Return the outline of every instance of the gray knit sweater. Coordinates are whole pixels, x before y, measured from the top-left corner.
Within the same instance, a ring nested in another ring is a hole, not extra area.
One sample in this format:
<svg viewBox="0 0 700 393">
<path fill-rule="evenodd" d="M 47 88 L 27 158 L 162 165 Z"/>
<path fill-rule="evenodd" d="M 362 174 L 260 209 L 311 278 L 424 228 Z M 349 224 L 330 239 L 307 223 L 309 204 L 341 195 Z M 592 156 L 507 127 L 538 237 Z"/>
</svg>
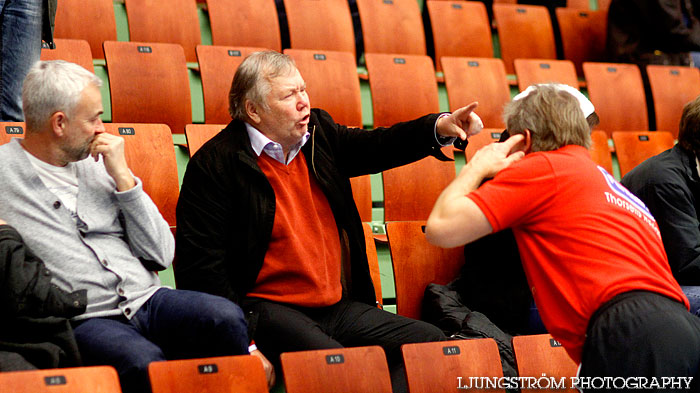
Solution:
<svg viewBox="0 0 700 393">
<path fill-rule="evenodd" d="M 17 138 L 0 147 L 0 217 L 16 228 L 29 246 L 45 263 L 54 274 L 53 284 L 69 292 L 86 288 L 88 292 L 88 304 L 86 312 L 74 319 L 124 314 L 129 319 L 161 285 L 156 273 L 147 269 L 142 261 L 165 268 L 173 261 L 174 241 L 168 225 L 143 189 L 139 178 L 134 189 L 117 193 L 115 183 L 106 171 L 101 158 L 97 163 L 90 157 L 76 163 L 79 188 L 77 203 L 78 224 L 56 196 L 45 187 L 26 156 Z"/>
</svg>

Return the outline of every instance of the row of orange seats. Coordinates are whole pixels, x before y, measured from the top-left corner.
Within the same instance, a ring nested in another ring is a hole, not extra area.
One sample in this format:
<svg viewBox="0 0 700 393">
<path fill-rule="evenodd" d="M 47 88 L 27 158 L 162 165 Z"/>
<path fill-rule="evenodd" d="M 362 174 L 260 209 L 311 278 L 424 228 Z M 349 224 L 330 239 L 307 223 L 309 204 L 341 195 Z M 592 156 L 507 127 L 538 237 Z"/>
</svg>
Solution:
<svg viewBox="0 0 700 393">
<path fill-rule="evenodd" d="M 426 36 L 417 0 L 357 0 L 365 53 L 388 53 L 426 55 Z M 438 72 L 441 68 L 439 59 L 443 56 L 494 57 L 492 30 L 484 3 L 464 0 L 433 1 L 425 3 L 431 22 Z M 284 0 L 291 48 L 340 51 L 347 51 L 358 57 L 350 9 L 347 0 Z M 130 39 L 136 42 L 162 42 L 177 43 L 183 46 L 187 61 L 196 62 L 195 47 L 202 43 L 199 15 L 195 0 L 146 1 L 142 0 L 124 0 Z M 241 1 L 231 0 L 206 0 L 206 6 L 213 45 L 263 47 L 280 51 L 282 47 L 279 22 L 274 0 Z M 509 73 L 513 72 L 513 58 L 536 58 L 557 59 L 551 18 L 545 7 L 538 6 L 496 3 L 493 7 L 496 28 L 498 32 L 500 52 Z M 58 6 L 55 37 L 88 40 L 94 57 L 102 58 L 102 42 L 117 40 L 113 0 L 65 0 Z M 584 11 L 575 7 L 559 8 L 556 13 L 563 44 L 564 58 L 572 60 L 580 73 L 582 61 L 604 61 L 607 10 Z M 86 25 L 86 20 L 101 21 Z"/>
<path fill-rule="evenodd" d="M 408 386 L 411 393 L 428 393 L 451 392 L 457 389 L 483 388 L 486 378 L 492 385 L 501 382 L 501 387 L 490 391 L 506 392 L 502 384 L 512 385 L 512 380 L 504 381 L 498 346 L 492 338 L 411 344 L 405 344 L 402 348 Z M 281 359 L 285 391 L 289 393 L 391 393 L 391 382 L 385 354 L 381 347 L 371 346 L 283 353 Z M 268 389 L 262 363 L 256 357 L 246 355 L 209 358 L 155 362 L 149 364 L 149 375 L 153 393 L 197 392 L 204 391 L 211 393 L 266 393 Z M 0 385 L 6 393 L 94 393 L 121 393 L 116 371 L 110 366 L 87 367 L 0 373 Z M 554 382 L 573 391 L 572 382 L 578 368 L 560 345 L 548 335 L 530 336 L 518 336 L 513 339 L 513 346 L 520 378 L 540 379 L 545 374 L 548 383 Z"/>
</svg>

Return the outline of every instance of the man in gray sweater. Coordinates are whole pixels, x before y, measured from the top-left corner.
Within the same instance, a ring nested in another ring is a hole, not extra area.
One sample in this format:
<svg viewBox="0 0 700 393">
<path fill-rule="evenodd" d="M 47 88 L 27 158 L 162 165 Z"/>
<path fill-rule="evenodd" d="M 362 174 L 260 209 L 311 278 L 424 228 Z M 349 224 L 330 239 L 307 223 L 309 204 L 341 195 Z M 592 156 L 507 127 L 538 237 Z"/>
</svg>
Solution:
<svg viewBox="0 0 700 393">
<path fill-rule="evenodd" d="M 106 133 L 100 118 L 102 108 L 99 78 L 75 64 L 59 61 L 36 63 L 25 79 L 23 89 L 23 106 L 26 122 L 25 139 L 14 139 L 0 148 L 0 216 L 21 233 L 27 244 L 54 274 L 53 284 L 66 291 L 87 290 L 87 312 L 72 319 L 76 339 L 85 364 L 107 364 L 117 368 L 124 392 L 150 392 L 147 367 L 151 361 L 182 358 L 245 354 L 249 353 L 246 323 L 241 308 L 224 298 L 192 291 L 172 290 L 161 286 L 156 271 L 166 269 L 173 260 L 174 241 L 168 225 L 127 165 L 122 138 Z"/>
</svg>

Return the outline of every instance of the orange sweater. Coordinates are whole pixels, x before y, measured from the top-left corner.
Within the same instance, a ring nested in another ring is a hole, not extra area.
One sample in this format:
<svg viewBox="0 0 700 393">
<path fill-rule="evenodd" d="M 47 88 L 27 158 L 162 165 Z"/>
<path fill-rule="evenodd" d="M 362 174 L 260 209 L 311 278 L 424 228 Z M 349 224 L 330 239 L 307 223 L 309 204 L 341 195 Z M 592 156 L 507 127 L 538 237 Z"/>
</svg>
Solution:
<svg viewBox="0 0 700 393">
<path fill-rule="evenodd" d="M 341 275 L 341 248 L 336 222 L 326 197 L 315 180 L 310 174 L 302 152 L 288 165 L 281 164 L 264 153 L 256 161 L 268 179 L 274 191 L 276 200 L 275 218 L 269 246 L 254 288 L 248 295 L 278 302 L 307 307 L 322 307 L 337 303 L 342 296 Z"/>
</svg>

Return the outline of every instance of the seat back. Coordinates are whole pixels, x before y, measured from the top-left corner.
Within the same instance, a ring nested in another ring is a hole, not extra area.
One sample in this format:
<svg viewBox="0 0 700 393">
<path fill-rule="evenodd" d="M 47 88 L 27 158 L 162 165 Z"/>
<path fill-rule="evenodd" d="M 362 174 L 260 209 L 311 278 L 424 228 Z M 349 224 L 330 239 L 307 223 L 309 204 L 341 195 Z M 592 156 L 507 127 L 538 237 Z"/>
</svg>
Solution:
<svg viewBox="0 0 700 393">
<path fill-rule="evenodd" d="M 172 0 L 164 1 L 142 0 L 124 0 L 128 21 L 130 41 L 171 43 L 178 44 L 183 47 L 186 59 L 190 62 L 196 62 L 195 47 L 201 43 L 201 36 L 196 0 Z"/>
<path fill-rule="evenodd" d="M 520 58 L 556 59 L 556 53 L 553 30 L 549 14 L 546 7 L 534 5 L 494 4 L 493 9 L 494 17 L 496 22 L 501 51 L 501 57 L 509 74 L 514 73 L 513 59 Z"/>
<path fill-rule="evenodd" d="M 566 7 L 557 7 L 560 8 L 572 9 L 581 10 L 589 10 L 590 8 L 590 0 L 567 0 L 566 3 Z"/>
<path fill-rule="evenodd" d="M 500 355 L 497 343 L 491 338 L 407 344 L 402 345 L 402 352 L 405 365 L 409 391 L 413 393 L 455 393 L 455 380 L 458 387 L 472 386 L 469 377 L 496 379 L 503 377 Z M 501 392 L 505 393 L 505 389 L 470 390 L 470 391 L 495 392 Z"/>
<path fill-rule="evenodd" d="M 515 59 L 514 64 L 515 72 L 517 76 L 519 90 L 523 91 L 529 86 L 533 84 L 554 82 L 568 85 L 578 89 L 578 80 L 574 65 L 570 60 L 551 60 L 529 59 Z"/>
<path fill-rule="evenodd" d="M 480 133 L 469 138 L 469 142 L 465 150 L 465 154 L 466 162 L 469 162 L 476 152 L 483 147 L 489 144 L 497 142 L 500 140 L 503 129 L 499 128 L 484 128 Z"/>
<path fill-rule="evenodd" d="M 183 133 L 185 125 L 192 123 L 192 115 L 189 80 L 185 57 L 182 47 L 176 44 L 126 42 L 106 41 L 104 47 L 109 78 L 113 122 L 146 123 L 166 123 L 173 133 Z"/>
<path fill-rule="evenodd" d="M 0 373 L 0 383 L 3 393 L 121 393 L 120 383 L 115 369 L 110 366 L 95 366 L 93 367 L 84 367 L 38 370 L 4 372 Z"/>
<path fill-rule="evenodd" d="M 452 111 L 476 101 L 480 102 L 479 106 L 475 111 L 481 118 L 485 127 L 505 127 L 502 116 L 503 107 L 510 101 L 511 96 L 504 65 L 502 59 L 442 57 L 442 63 L 449 106 Z"/>
<path fill-rule="evenodd" d="M 247 56 L 254 52 L 265 50 L 264 48 L 215 46 L 207 45 L 198 45 L 195 50 L 199 64 L 201 78 L 203 97 L 205 122 L 219 124 L 231 122 L 231 116 L 229 112 L 229 93 L 235 73 L 238 67 Z"/>
<path fill-rule="evenodd" d="M 700 70 L 695 67 L 665 66 L 656 65 L 648 65 L 646 68 L 651 88 L 653 99 L 656 118 L 656 129 L 671 132 L 677 139 L 680 121 L 682 115 L 683 107 L 689 102 L 695 99 L 700 93 Z"/>
<path fill-rule="evenodd" d="M 591 157 L 596 164 L 604 168 L 608 173 L 613 174 L 612 156 L 608 141 L 608 136 L 606 132 L 601 130 L 595 130 L 591 132 L 591 145 L 589 149 Z"/>
<path fill-rule="evenodd" d="M 190 158 L 194 155 L 199 148 L 210 139 L 223 130 L 226 126 L 226 124 L 188 124 L 185 128 L 185 134 Z"/>
<path fill-rule="evenodd" d="M 521 378 L 540 378 L 545 374 L 547 379 L 559 381 L 565 379 L 567 389 L 549 390 L 520 389 L 524 393 L 547 392 L 574 393 L 578 390 L 571 388 L 571 378 L 577 375 L 577 365 L 568 355 L 565 350 L 558 341 L 554 340 L 549 334 L 543 334 L 541 335 L 526 335 L 513 337 L 512 343 L 515 356 L 518 373 Z"/>
<path fill-rule="evenodd" d="M 285 9 L 288 23 L 291 49 L 307 49 L 327 51 L 341 51 L 348 52 L 355 56 L 355 38 L 349 5 L 347 0 L 284 0 Z"/>
<path fill-rule="evenodd" d="M 354 200 L 362 222 L 368 222 L 372 221 L 372 206 L 371 183 L 370 175 L 359 176 L 350 178 L 350 181 Z"/>
<path fill-rule="evenodd" d="M 383 304 L 380 269 L 379 268 L 378 256 L 373 232 L 369 223 L 363 221 L 363 229 L 370 274 L 374 287 L 376 300 L 380 305 Z"/>
<path fill-rule="evenodd" d="M 425 221 L 397 221 L 386 223 L 386 227 L 393 267 L 395 283 L 397 310 L 397 314 L 416 319 L 420 319 L 421 313 L 421 305 L 425 289 L 429 283 L 446 284 L 455 278 L 464 262 L 463 247 L 445 249 L 429 244 L 425 238 L 424 231 Z"/>
<path fill-rule="evenodd" d="M 610 137 L 610 131 L 628 131 L 649 130 L 648 121 L 646 99 L 640 71 L 636 65 L 632 64 L 608 63 L 595 63 L 583 62 L 583 68 L 590 100 L 594 105 L 600 120 L 599 128 L 608 132 Z"/>
<path fill-rule="evenodd" d="M 623 132 L 613 132 L 612 136 L 619 165 L 621 177 L 638 165 L 647 159 L 673 147 L 675 142 L 672 133 L 665 131 L 657 131 L 653 132 L 645 131 L 638 131 L 632 132 L 627 131 Z"/>
<path fill-rule="evenodd" d="M 206 0 L 210 20 L 212 40 L 213 45 L 226 46 L 261 47 L 281 51 L 281 41 L 279 21 L 277 11 L 274 0 L 241 1 L 237 0 Z"/>
<path fill-rule="evenodd" d="M 50 49 L 46 46 L 42 47 L 40 60 L 44 61 L 51 60 L 65 60 L 79 65 L 91 72 L 94 73 L 93 59 L 90 46 L 87 41 L 80 39 L 59 39 L 54 39 L 55 45 L 55 49 Z M 100 54 L 102 51 L 100 48 Z"/>
<path fill-rule="evenodd" d="M 321 108 L 328 112 L 337 123 L 352 127 L 362 128 L 362 108 L 360 86 L 354 56 L 349 52 L 342 52 L 315 50 L 287 49 L 283 52 L 293 58 L 305 82 L 309 99 L 313 107 Z"/>
<path fill-rule="evenodd" d="M 564 58 L 573 62 L 575 66 L 578 75 L 582 75 L 583 71 L 582 66 L 583 62 L 599 62 L 606 60 L 607 11 L 586 11 L 578 9 L 564 8 L 556 8 L 556 16 L 559 26 Z"/>
<path fill-rule="evenodd" d="M 493 57 L 493 46 L 491 30 L 485 4 L 474 1 L 469 2 L 461 1 L 427 1 L 427 7 L 431 22 L 435 52 L 435 58 L 437 71 L 443 71 L 440 60 L 443 56 L 466 57 Z"/>
<path fill-rule="evenodd" d="M 427 220 L 430 213 L 440 194 L 455 177 L 456 169 L 453 161 L 440 161 L 432 157 L 426 157 L 416 162 L 384 171 L 382 175 L 384 191 L 384 221 Z M 441 150 L 448 158 L 453 158 L 453 147 L 446 147 Z"/>
<path fill-rule="evenodd" d="M 24 122 L 0 122 L 0 145 L 7 143 L 13 138 L 23 138 L 24 136 L 26 127 Z"/>
<path fill-rule="evenodd" d="M 427 55 L 426 49 L 424 29 L 418 4 L 415 0 L 356 0 L 361 22 L 365 53 L 377 53 Z"/>
<path fill-rule="evenodd" d="M 144 191 L 148 194 L 158 208 L 161 214 L 171 227 L 175 227 L 175 209 L 179 193 L 179 186 L 176 157 L 171 133 L 166 124 L 104 123 L 107 132 L 125 138 L 125 154 L 127 162 L 133 174 L 141 179 Z"/>
<path fill-rule="evenodd" d="M 149 363 L 148 371 L 153 393 L 205 392 L 210 393 L 268 393 L 267 381 L 262 362 L 258 357 L 248 355 L 194 359 L 163 361 Z"/>
<path fill-rule="evenodd" d="M 390 126 L 399 122 L 415 119 L 426 114 L 440 112 L 437 84 L 432 60 L 428 56 L 408 55 L 400 55 L 369 53 L 365 56 L 369 77 L 369 81 L 372 98 L 374 127 Z"/>
<path fill-rule="evenodd" d="M 282 353 L 280 358 L 287 393 L 392 393 L 391 382 L 384 352 L 380 346 L 343 348 Z"/>
<path fill-rule="evenodd" d="M 55 38 L 66 39 L 82 39 L 88 41 L 93 57 L 99 59 L 104 59 L 103 49 L 102 45 L 104 41 L 117 41 L 117 36 L 116 23 L 114 9 L 114 4 L 112 0 L 61 0 L 60 5 L 56 10 L 54 36 Z M 86 23 L 86 21 L 99 21 L 99 23 Z"/>
</svg>

